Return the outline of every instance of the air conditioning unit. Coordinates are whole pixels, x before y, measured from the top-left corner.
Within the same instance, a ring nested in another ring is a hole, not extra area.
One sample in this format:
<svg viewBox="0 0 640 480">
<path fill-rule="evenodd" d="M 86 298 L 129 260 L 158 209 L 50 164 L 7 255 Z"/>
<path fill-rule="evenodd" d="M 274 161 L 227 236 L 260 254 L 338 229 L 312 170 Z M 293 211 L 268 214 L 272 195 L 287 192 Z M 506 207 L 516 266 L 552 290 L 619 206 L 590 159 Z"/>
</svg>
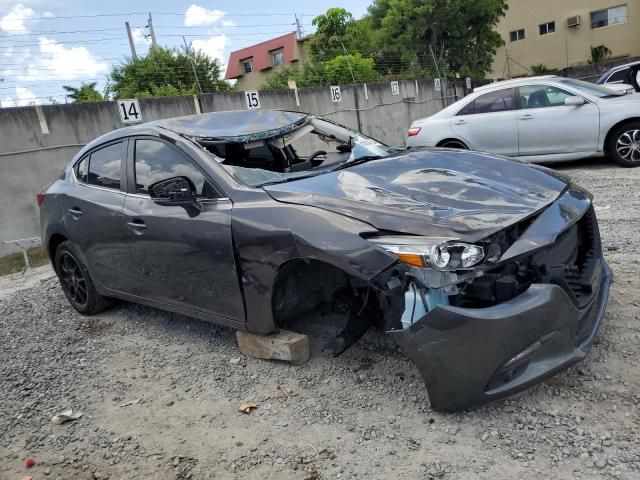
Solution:
<svg viewBox="0 0 640 480">
<path fill-rule="evenodd" d="M 567 26 L 570 28 L 576 28 L 580 26 L 580 17 L 581 16 L 578 15 L 567 18 Z"/>
</svg>

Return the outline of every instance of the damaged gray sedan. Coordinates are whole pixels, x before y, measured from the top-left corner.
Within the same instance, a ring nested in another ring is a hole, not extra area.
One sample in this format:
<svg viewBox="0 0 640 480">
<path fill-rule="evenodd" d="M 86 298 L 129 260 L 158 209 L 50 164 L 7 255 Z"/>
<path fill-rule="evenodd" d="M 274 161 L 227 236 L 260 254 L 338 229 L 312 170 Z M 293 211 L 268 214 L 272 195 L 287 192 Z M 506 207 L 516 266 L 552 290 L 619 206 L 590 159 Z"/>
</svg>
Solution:
<svg viewBox="0 0 640 480">
<path fill-rule="evenodd" d="M 83 148 L 54 183 L 38 196 L 43 240 L 68 300 L 81 314 L 96 314 L 112 297 L 141 303 L 260 334 L 269 334 L 310 312 L 343 310 L 348 321 L 326 347 L 336 355 L 350 347 L 371 327 L 380 327 L 393 337 L 422 374 L 434 409 L 457 409 L 513 394 L 585 358 L 604 316 L 612 273 L 603 259 L 597 222 L 590 194 L 548 169 L 480 153 L 442 149 L 401 152 L 340 125 L 303 113 L 269 111 L 212 113 L 158 121 L 110 132 Z"/>
</svg>

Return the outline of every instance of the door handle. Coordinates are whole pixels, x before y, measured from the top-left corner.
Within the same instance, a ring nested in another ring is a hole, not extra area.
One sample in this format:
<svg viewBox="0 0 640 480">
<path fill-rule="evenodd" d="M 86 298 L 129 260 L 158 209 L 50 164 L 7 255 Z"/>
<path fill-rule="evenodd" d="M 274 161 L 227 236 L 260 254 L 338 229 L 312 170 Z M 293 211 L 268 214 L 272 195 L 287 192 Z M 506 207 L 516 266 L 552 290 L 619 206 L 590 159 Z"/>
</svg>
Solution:
<svg viewBox="0 0 640 480">
<path fill-rule="evenodd" d="M 464 120 L 458 120 L 453 122 L 455 123 L 453 124 L 458 125 L 464 125 L 468 123 Z"/>
<path fill-rule="evenodd" d="M 531 114 L 526 114 L 522 116 L 519 118 L 522 120 L 530 120 L 534 118 Z"/>
<path fill-rule="evenodd" d="M 127 224 L 128 228 L 133 231 L 136 235 L 140 235 L 144 233 L 144 231 L 147 227 L 145 223 L 143 221 L 139 220 L 133 220 L 135 221 L 127 222 Z"/>
<path fill-rule="evenodd" d="M 81 209 L 77 207 L 72 207 L 74 208 L 69 208 L 68 211 L 74 218 L 80 217 L 83 213 Z"/>
</svg>

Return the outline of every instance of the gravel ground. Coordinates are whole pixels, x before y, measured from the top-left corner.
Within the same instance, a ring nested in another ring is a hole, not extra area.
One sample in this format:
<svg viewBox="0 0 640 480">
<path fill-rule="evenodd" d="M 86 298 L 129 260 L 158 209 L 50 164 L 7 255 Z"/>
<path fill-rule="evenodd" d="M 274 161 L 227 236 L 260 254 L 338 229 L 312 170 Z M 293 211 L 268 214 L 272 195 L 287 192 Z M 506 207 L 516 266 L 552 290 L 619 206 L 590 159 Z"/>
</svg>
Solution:
<svg viewBox="0 0 640 480">
<path fill-rule="evenodd" d="M 542 479 L 640 478 L 640 308 L 640 216 L 640 169 L 623 169 L 596 162 L 581 162 L 559 168 L 594 193 L 607 258 L 616 275 L 606 319 L 594 348 L 584 363 L 511 399 L 461 413 L 443 414 L 431 411 L 419 373 L 400 352 L 373 332 L 338 359 L 328 359 L 314 352 L 310 361 L 302 367 L 247 358 L 238 353 L 233 330 L 144 307 L 121 303 L 95 317 L 85 318 L 71 310 L 48 266 L 26 275 L 0 278 L 0 479 L 19 479 L 29 474 L 35 479 L 151 478 L 158 479 L 244 478 L 313 480 L 335 478 L 477 479 Z M 83 414 L 78 420 L 60 425 L 51 423 L 52 416 L 68 408 Z M 249 415 L 238 412 L 244 401 L 255 401 L 259 406 Z M 38 463 L 28 471 L 24 464 L 28 456 Z"/>
</svg>

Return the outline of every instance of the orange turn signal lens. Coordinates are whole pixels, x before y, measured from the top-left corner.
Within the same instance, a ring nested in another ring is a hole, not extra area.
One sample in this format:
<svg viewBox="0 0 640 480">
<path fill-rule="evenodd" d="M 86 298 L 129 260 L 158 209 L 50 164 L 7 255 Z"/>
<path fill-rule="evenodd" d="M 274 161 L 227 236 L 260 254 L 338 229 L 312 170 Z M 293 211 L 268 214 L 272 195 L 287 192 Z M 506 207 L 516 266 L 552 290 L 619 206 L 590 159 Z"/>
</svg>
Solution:
<svg viewBox="0 0 640 480">
<path fill-rule="evenodd" d="M 423 256 L 415 254 L 399 253 L 395 253 L 401 262 L 420 268 L 425 267 Z"/>
</svg>

